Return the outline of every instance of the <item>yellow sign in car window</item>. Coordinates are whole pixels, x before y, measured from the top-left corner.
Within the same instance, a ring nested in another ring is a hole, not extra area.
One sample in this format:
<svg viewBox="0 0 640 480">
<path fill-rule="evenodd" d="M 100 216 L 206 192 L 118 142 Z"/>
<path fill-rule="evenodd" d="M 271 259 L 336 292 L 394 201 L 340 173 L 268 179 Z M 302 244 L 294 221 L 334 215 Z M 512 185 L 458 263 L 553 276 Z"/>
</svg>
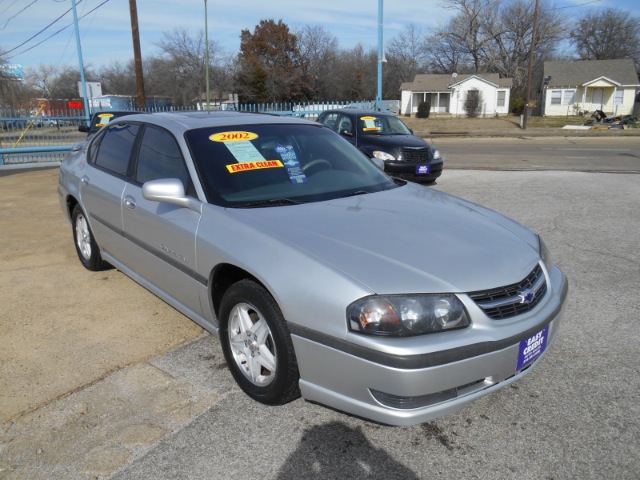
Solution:
<svg viewBox="0 0 640 480">
<path fill-rule="evenodd" d="M 377 131 L 381 130 L 381 127 L 376 125 L 376 123 L 377 117 L 369 116 L 365 116 L 360 118 L 364 122 L 364 126 L 363 131 Z"/>
<path fill-rule="evenodd" d="M 258 135 L 252 132 L 240 131 L 231 131 L 229 132 L 224 132 L 212 135 L 209 137 L 210 141 L 227 143 L 228 142 L 237 142 L 250 141 L 258 138 Z"/>
<path fill-rule="evenodd" d="M 97 127 L 101 127 L 104 126 L 109 123 L 110 120 L 114 115 L 110 113 L 104 113 L 102 114 L 98 114 L 99 121 L 100 122 L 96 124 Z"/>
<path fill-rule="evenodd" d="M 247 162 L 237 163 L 226 165 L 226 167 L 230 173 L 235 173 L 245 171 L 258 170 L 262 169 L 284 167 L 283 163 L 279 160 L 265 160 L 263 161 Z"/>
</svg>

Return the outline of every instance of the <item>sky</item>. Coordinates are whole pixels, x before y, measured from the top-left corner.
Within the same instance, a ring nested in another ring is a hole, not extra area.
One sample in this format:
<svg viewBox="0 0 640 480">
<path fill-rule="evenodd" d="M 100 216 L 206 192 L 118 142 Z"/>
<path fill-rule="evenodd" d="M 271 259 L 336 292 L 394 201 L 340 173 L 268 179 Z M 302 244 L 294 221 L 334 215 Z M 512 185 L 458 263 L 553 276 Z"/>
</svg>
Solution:
<svg viewBox="0 0 640 480">
<path fill-rule="evenodd" d="M 235 0 L 229 1 L 207 0 L 209 37 L 228 52 L 238 52 L 240 43 L 239 36 L 243 28 L 252 31 L 262 19 L 282 20 L 293 30 L 309 25 L 319 25 L 336 36 L 341 48 L 350 48 L 360 43 L 366 47 L 377 48 L 378 20 L 378 0 Z M 21 65 L 24 71 L 43 65 L 79 65 L 73 23 L 72 0 L 0 0 L 0 56 L 8 64 Z M 85 66 L 96 68 L 109 65 L 117 61 L 127 62 L 133 58 L 129 0 L 76 0 L 82 53 Z M 142 56 L 158 55 L 163 33 L 182 27 L 196 34 L 204 29 L 205 0 L 137 0 L 137 6 Z M 441 7 L 441 0 L 386 0 L 383 10 L 384 42 L 388 42 L 411 24 L 425 31 L 444 26 L 455 12 Z M 623 9 L 640 18 L 640 0 L 549 0 L 569 18 L 579 16 L 591 9 L 615 8 Z"/>
</svg>

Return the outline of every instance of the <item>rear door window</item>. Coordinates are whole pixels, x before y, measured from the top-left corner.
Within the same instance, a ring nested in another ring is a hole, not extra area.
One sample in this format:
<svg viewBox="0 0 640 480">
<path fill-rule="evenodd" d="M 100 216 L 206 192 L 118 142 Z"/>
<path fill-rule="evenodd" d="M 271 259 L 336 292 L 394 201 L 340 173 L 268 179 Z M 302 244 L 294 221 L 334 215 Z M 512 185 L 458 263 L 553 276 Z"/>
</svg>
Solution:
<svg viewBox="0 0 640 480">
<path fill-rule="evenodd" d="M 121 176 L 126 176 L 132 152 L 135 144 L 139 126 L 135 124 L 116 124 L 109 127 L 101 139 L 97 154 L 95 158 L 95 165 L 103 169 Z"/>
</svg>

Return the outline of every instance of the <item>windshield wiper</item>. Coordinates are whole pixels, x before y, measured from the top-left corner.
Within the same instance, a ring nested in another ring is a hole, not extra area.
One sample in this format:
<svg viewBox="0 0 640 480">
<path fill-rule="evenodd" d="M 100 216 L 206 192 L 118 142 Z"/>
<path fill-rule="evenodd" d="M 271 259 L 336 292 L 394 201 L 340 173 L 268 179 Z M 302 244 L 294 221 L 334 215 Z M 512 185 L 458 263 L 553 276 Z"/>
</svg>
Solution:
<svg viewBox="0 0 640 480">
<path fill-rule="evenodd" d="M 368 194 L 373 192 L 371 192 L 363 190 L 358 190 L 345 195 L 339 198 L 345 198 L 354 196 Z"/>
<path fill-rule="evenodd" d="M 262 201 L 249 202 L 244 204 L 234 205 L 233 208 L 256 208 L 270 206 L 277 206 L 298 205 L 304 203 L 300 201 L 289 198 L 275 198 L 277 199 L 261 200 Z"/>
</svg>

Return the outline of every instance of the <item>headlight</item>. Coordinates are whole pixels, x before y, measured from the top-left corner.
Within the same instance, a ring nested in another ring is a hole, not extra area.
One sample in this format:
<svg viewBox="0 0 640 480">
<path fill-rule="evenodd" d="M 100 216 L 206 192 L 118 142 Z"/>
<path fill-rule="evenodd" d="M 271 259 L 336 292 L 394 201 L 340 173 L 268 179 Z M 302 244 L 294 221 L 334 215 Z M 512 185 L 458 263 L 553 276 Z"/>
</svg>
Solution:
<svg viewBox="0 0 640 480">
<path fill-rule="evenodd" d="M 548 272 L 552 268 L 553 262 L 550 252 L 547 247 L 545 243 L 540 236 L 538 236 L 539 244 L 539 253 L 542 260 Z"/>
<path fill-rule="evenodd" d="M 441 155 L 438 149 L 433 149 L 433 159 L 440 159 L 441 157 Z"/>
<path fill-rule="evenodd" d="M 386 152 L 380 151 L 373 151 L 373 156 L 384 161 L 393 161 L 397 159 L 392 155 Z"/>
<path fill-rule="evenodd" d="M 372 296 L 359 299 L 347 307 L 347 315 L 350 331 L 373 335 L 386 336 L 412 336 L 467 327 L 470 323 L 464 307 L 458 298 L 451 294 L 440 294 L 436 295 L 421 294 L 413 295 Z"/>
</svg>

